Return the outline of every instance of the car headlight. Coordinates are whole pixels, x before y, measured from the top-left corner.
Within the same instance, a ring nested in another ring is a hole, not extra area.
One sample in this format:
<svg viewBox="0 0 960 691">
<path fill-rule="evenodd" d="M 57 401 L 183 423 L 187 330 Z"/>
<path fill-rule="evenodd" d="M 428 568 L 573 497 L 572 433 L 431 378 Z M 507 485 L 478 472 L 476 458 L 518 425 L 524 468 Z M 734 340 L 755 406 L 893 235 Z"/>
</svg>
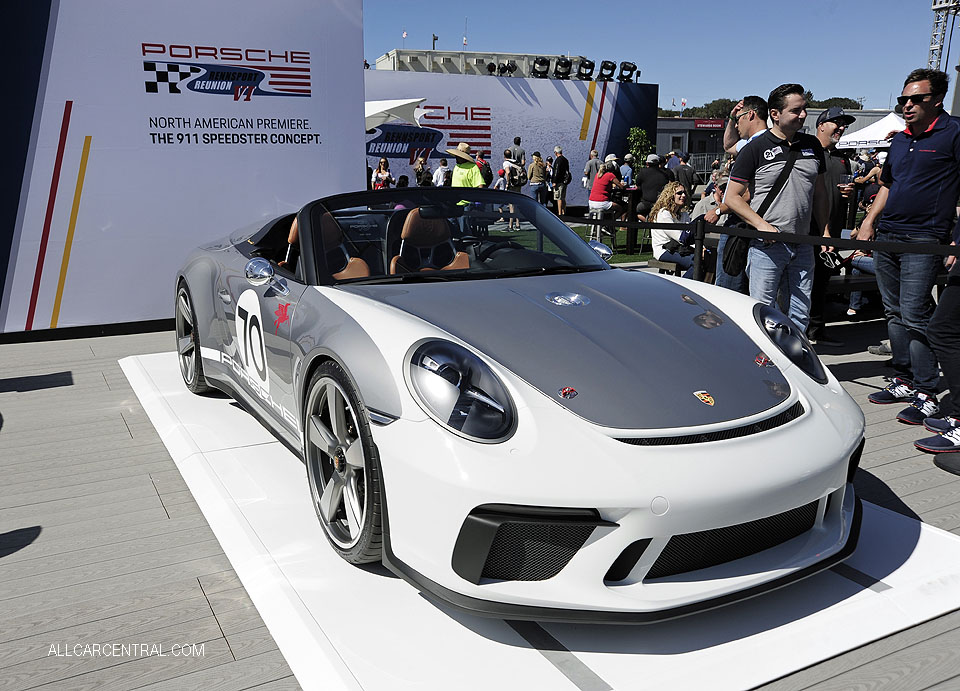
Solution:
<svg viewBox="0 0 960 691">
<path fill-rule="evenodd" d="M 767 305 L 757 304 L 754 308 L 754 315 L 761 327 L 780 350 L 796 365 L 809 376 L 820 384 L 826 384 L 828 380 L 826 373 L 818 357 L 803 334 L 790 319 L 779 311 Z"/>
<path fill-rule="evenodd" d="M 502 441 L 513 433 L 515 419 L 514 406 L 503 384 L 490 368 L 472 352 L 452 342 L 440 340 L 429 340 L 415 348 L 409 362 L 409 385 L 414 397 L 428 415 L 457 434 L 478 442 L 491 443 Z"/>
</svg>

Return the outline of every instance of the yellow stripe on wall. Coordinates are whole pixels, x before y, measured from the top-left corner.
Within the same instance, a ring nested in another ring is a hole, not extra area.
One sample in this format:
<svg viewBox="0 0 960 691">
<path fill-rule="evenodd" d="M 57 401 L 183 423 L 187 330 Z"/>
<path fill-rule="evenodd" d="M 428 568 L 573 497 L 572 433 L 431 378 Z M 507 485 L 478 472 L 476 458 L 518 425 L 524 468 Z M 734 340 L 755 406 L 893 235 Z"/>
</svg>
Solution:
<svg viewBox="0 0 960 691">
<path fill-rule="evenodd" d="M 596 81 L 590 81 L 588 91 L 582 125 L 579 139 L 582 141 L 586 140 L 588 135 L 592 111 L 596 86 Z"/>
<path fill-rule="evenodd" d="M 58 285 L 51 321 L 50 328 L 56 328 L 60 310 L 62 298 L 76 224 L 91 141 L 92 136 L 86 136 L 84 141 L 76 186 L 62 261 Z"/>
</svg>

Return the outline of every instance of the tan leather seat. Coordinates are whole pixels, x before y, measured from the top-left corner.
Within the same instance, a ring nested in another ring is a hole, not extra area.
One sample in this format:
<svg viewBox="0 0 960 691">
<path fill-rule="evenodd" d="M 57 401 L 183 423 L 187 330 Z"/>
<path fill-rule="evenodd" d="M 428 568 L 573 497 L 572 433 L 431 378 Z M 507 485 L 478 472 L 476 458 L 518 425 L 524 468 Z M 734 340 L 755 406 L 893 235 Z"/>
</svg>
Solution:
<svg viewBox="0 0 960 691">
<path fill-rule="evenodd" d="M 354 278 L 361 278 L 370 276 L 370 268 L 366 261 L 358 257 L 351 256 L 345 244 L 342 229 L 330 213 L 326 213 L 321 217 L 320 230 L 320 236 L 328 267 L 334 279 L 339 280 Z M 291 237 L 297 230 L 296 219 L 291 229 Z"/>
<path fill-rule="evenodd" d="M 390 274 L 440 270 L 461 270 L 470 268 L 468 255 L 455 249 L 451 237 L 449 220 L 442 218 L 424 219 L 419 208 L 412 210 L 406 217 L 401 233 L 401 243 L 399 253 L 390 260 Z"/>
</svg>

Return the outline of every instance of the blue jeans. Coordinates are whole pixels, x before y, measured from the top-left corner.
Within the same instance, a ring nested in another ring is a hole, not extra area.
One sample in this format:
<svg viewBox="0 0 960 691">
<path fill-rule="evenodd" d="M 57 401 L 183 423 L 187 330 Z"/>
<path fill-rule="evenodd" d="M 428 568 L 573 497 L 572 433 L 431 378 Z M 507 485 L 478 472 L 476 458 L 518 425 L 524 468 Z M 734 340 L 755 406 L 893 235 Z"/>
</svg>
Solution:
<svg viewBox="0 0 960 691">
<path fill-rule="evenodd" d="M 777 242 L 767 245 L 760 241 L 753 240 L 749 250 L 747 271 L 749 275 L 750 296 L 755 299 L 772 307 L 777 307 L 777 299 L 782 279 L 789 299 L 788 315 L 801 332 L 806 333 L 811 305 L 811 295 L 814 271 L 814 247 L 810 245 L 792 244 Z"/>
<path fill-rule="evenodd" d="M 748 273 L 746 269 L 738 275 L 733 276 L 725 272 L 722 265 L 723 253 L 727 240 L 730 236 L 723 234 L 720 238 L 717 249 L 717 260 L 715 276 L 715 285 L 739 292 L 746 295 L 749 295 L 748 282 Z"/>
<path fill-rule="evenodd" d="M 686 270 L 682 277 L 687 278 L 691 278 L 693 274 L 693 267 L 694 259 L 693 255 L 682 256 L 678 254 L 664 251 L 658 259 L 665 262 L 674 262 L 678 267 Z"/>
<path fill-rule="evenodd" d="M 544 204 L 546 197 L 546 188 L 544 183 L 533 183 L 532 181 L 529 185 L 529 190 L 528 195 L 539 203 Z"/>
<path fill-rule="evenodd" d="M 876 273 L 873 256 L 857 256 L 851 260 L 851 275 L 857 276 L 863 273 L 874 274 Z M 849 309 L 858 311 L 863 307 L 864 303 L 861 291 L 851 291 L 849 302 Z"/>
<path fill-rule="evenodd" d="M 937 359 L 928 343 L 926 332 L 928 323 L 935 309 L 932 291 L 938 272 L 943 268 L 943 259 L 940 255 L 898 254 L 878 251 L 874 253 L 877 279 L 887 320 L 892 354 L 892 365 L 896 375 L 912 382 L 916 389 L 932 395 L 938 389 L 939 373 Z M 877 242 L 933 243 L 942 242 L 941 237 L 925 233 L 897 233 L 877 232 Z"/>
</svg>

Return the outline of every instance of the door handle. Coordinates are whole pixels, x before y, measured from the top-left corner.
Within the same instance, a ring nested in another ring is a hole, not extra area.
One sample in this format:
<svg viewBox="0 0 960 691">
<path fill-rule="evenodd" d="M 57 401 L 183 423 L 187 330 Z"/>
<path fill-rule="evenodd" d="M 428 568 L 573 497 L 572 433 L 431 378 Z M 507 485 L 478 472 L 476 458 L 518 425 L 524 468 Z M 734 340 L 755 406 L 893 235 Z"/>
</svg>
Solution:
<svg viewBox="0 0 960 691">
<path fill-rule="evenodd" d="M 218 289 L 218 294 L 222 302 L 226 304 L 230 304 L 232 300 L 229 291 L 223 288 Z"/>
</svg>

